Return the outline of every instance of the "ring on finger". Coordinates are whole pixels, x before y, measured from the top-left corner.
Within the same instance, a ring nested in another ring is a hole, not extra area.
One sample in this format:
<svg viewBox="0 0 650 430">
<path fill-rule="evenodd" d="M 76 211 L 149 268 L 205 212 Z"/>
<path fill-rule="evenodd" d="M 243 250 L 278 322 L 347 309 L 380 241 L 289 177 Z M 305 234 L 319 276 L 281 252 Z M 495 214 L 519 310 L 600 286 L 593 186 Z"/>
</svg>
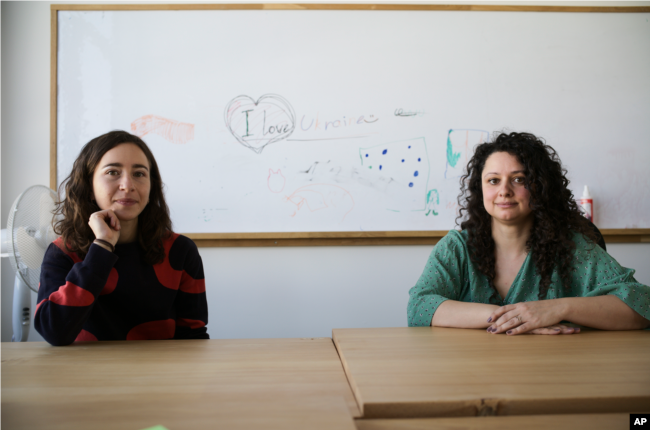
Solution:
<svg viewBox="0 0 650 430">
<path fill-rule="evenodd" d="M 515 317 L 519 322 L 519 324 L 522 324 L 523 322 L 520 315 L 518 315 Z"/>
</svg>

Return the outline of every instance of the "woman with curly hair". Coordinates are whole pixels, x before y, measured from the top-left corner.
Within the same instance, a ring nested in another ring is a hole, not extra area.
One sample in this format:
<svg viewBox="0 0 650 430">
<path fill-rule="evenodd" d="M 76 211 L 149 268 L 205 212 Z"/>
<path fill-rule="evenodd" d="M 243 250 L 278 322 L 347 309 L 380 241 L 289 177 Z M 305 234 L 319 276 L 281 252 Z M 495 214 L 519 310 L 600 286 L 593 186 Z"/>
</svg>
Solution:
<svg viewBox="0 0 650 430">
<path fill-rule="evenodd" d="M 54 226 L 59 238 L 48 247 L 43 261 L 34 328 L 52 345 L 66 345 L 75 341 L 209 338 L 207 331 L 207 305 L 202 262 L 196 246 L 190 239 L 174 233 L 163 191 L 163 185 L 157 164 L 149 148 L 140 138 L 123 131 L 113 131 L 88 141 L 74 163 L 72 171 L 59 188 L 59 196 L 65 191 L 65 197 L 58 202 L 56 212 L 61 218 Z"/>
<path fill-rule="evenodd" d="M 451 230 L 435 247 L 417 284 L 411 289 L 407 312 L 409 326 L 435 326 L 465 328 L 486 328 L 491 334 L 572 334 L 581 331 L 562 322 L 609 330 L 643 329 L 650 326 L 650 287 L 637 283 L 633 276 L 634 270 L 623 268 L 596 243 L 600 238 L 593 225 L 583 217 L 568 186 L 569 182 L 556 151 L 530 133 L 501 133 L 493 141 L 478 145 L 461 181 L 461 192 L 459 196 L 461 231 Z"/>
</svg>

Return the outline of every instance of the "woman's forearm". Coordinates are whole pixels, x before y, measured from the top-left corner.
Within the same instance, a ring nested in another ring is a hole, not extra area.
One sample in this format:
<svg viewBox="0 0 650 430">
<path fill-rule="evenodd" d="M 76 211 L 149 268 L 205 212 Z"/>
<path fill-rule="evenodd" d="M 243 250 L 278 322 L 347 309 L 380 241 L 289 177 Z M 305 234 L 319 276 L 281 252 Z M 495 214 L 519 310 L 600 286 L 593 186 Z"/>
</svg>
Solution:
<svg viewBox="0 0 650 430">
<path fill-rule="evenodd" d="M 490 315 L 499 307 L 495 305 L 476 303 L 470 303 L 448 300 L 440 304 L 433 316 L 430 326 L 461 328 L 486 328 L 491 325 L 487 321 Z"/>
<path fill-rule="evenodd" d="M 603 330 L 627 330 L 644 329 L 650 326 L 650 322 L 636 312 L 616 296 L 610 295 L 605 296 L 591 297 L 563 298 L 558 300 L 564 308 L 563 315 L 563 319 L 573 323 Z"/>
</svg>

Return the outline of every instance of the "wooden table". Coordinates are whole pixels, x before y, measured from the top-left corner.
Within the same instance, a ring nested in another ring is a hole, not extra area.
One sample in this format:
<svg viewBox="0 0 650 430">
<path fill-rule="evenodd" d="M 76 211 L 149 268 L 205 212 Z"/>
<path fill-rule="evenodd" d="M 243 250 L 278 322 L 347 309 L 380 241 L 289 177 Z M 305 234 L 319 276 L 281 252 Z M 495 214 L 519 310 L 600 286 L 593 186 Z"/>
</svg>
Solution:
<svg viewBox="0 0 650 430">
<path fill-rule="evenodd" d="M 45 343 L 2 343 L 2 429 L 104 429 L 137 430 L 161 424 L 170 430 L 193 429 L 355 429 L 353 417 L 359 417 L 359 412 L 331 339 L 327 338 L 303 339 L 135 341 L 127 342 L 84 342 L 65 347 L 53 347 Z"/>
<path fill-rule="evenodd" d="M 456 416 L 617 413 L 650 411 L 650 331 L 611 332 L 599 331 L 584 331 L 577 335 L 541 336 L 529 335 L 519 336 L 491 335 L 482 330 L 474 330 L 424 327 L 420 328 L 353 329 L 334 329 L 333 337 L 364 419 L 375 418 L 402 418 Z"/>
<path fill-rule="evenodd" d="M 629 430 L 629 414 L 583 414 L 512 416 L 465 417 L 451 418 L 423 418 L 401 419 L 379 419 L 357 420 L 357 430 L 550 430 Z"/>
</svg>

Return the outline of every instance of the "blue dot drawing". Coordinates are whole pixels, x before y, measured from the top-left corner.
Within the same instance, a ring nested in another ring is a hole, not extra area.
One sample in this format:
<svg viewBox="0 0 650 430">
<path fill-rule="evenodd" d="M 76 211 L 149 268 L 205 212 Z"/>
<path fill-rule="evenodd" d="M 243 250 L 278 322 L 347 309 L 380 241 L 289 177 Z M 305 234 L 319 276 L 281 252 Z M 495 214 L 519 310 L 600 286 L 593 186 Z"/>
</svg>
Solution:
<svg viewBox="0 0 650 430">
<path fill-rule="evenodd" d="M 393 182 L 392 187 L 396 191 L 385 199 L 386 210 L 393 210 L 397 212 L 426 210 L 427 199 L 426 190 L 430 176 L 430 168 L 426 145 L 424 138 L 418 138 L 407 141 L 399 141 L 381 144 L 365 148 L 359 148 L 358 156 L 361 166 L 369 168 L 368 174 L 374 171 L 373 180 L 382 181 L 388 180 L 388 174 Z M 370 158 L 380 156 L 380 162 L 370 164 Z M 396 190 L 399 186 L 401 191 Z"/>
</svg>

